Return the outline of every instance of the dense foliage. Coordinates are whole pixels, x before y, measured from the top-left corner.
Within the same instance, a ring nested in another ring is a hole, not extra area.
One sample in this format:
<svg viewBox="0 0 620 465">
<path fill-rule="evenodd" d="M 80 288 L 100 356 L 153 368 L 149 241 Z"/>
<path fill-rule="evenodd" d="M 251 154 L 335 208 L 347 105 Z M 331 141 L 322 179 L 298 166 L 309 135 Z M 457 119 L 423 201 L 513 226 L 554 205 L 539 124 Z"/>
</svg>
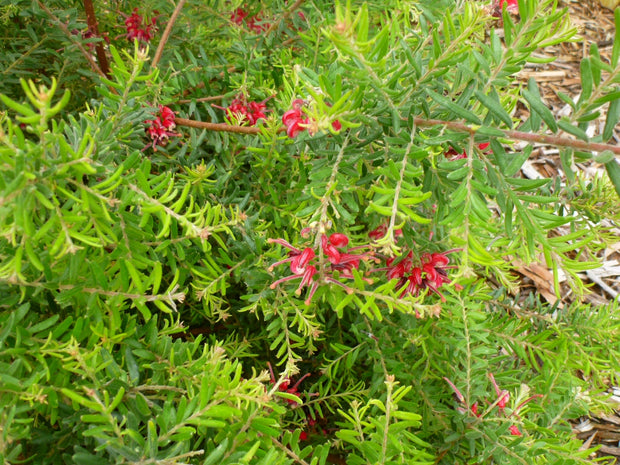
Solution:
<svg viewBox="0 0 620 465">
<path fill-rule="evenodd" d="M 2 90 L 0 112 L 0 456 L 3 463 L 136 464 L 320 464 L 589 463 L 594 452 L 574 437 L 568 421 L 607 407 L 605 392 L 620 374 L 619 301 L 598 307 L 584 305 L 582 272 L 595 267 L 620 218 L 618 149 L 608 144 L 620 118 L 620 36 L 616 36 L 611 63 L 603 61 L 594 47 L 582 63 L 582 93 L 577 101 L 563 95 L 573 111 L 558 121 L 546 106 L 533 79 L 525 88 L 513 84 L 524 64 L 540 61 L 539 48 L 577 38 L 566 11 L 551 0 L 494 3 L 453 0 L 339 2 L 267 0 L 245 4 L 239 1 L 124 2 L 91 2 L 19 0 L 0 6 Z M 574 297 L 549 306 L 535 294 L 521 295 L 514 265 L 539 261 L 554 271 L 556 294 L 570 289 Z M 527 179 L 520 172 L 536 141 L 559 146 L 565 179 Z M 590 179 L 580 170 L 583 162 L 605 165 L 602 174 Z M 587 136 L 586 127 L 604 111 L 601 131 Z M 526 122 L 514 117 L 517 107 L 530 112 Z"/>
</svg>

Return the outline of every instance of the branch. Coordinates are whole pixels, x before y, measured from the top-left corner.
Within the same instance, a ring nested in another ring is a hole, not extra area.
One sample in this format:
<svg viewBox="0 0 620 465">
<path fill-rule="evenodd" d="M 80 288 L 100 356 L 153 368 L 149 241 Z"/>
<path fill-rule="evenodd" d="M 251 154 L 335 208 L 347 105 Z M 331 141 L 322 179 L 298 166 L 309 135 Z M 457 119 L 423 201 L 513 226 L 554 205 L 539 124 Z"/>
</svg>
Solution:
<svg viewBox="0 0 620 465">
<path fill-rule="evenodd" d="M 92 0 L 84 0 L 84 7 L 87 19 L 88 28 L 97 38 L 101 38 L 98 29 L 98 25 Z M 110 79 L 110 71 L 102 39 L 96 45 L 97 58 L 101 66 L 102 72 Z"/>
<path fill-rule="evenodd" d="M 511 130 L 501 130 L 507 138 L 562 147 L 566 147 L 586 151 L 593 151 L 600 152 L 608 150 L 616 154 L 620 155 L 620 146 L 601 143 L 587 142 L 566 137 L 549 135 L 535 134 Z M 426 119 L 415 117 L 414 122 L 417 126 L 428 127 L 440 125 L 453 130 L 472 134 L 476 134 L 478 129 L 459 122 L 430 119 Z"/>
<path fill-rule="evenodd" d="M 607 150 L 615 154 L 620 155 L 620 146 L 593 142 L 587 142 L 562 136 L 535 134 L 512 130 L 501 130 L 506 138 L 536 143 L 546 144 L 555 146 L 571 148 L 584 151 L 597 152 L 601 152 Z M 214 131 L 256 135 L 261 132 L 260 127 L 236 126 L 225 123 L 211 123 L 176 117 L 174 122 L 179 126 L 183 126 L 192 127 Z M 431 119 L 426 119 L 417 117 L 413 120 L 415 125 L 422 127 L 442 126 L 456 131 L 468 133 L 474 135 L 479 129 L 460 122 Z M 283 132 L 286 128 L 280 127 L 277 132 Z"/>
<path fill-rule="evenodd" d="M 182 126 L 191 127 L 213 131 L 255 135 L 261 133 L 261 128 L 252 126 L 237 126 L 224 123 L 211 123 L 176 117 L 175 120 L 176 126 Z M 283 132 L 286 128 L 280 127 L 277 132 Z"/>
<path fill-rule="evenodd" d="M 194 102 L 199 103 L 197 102 L 202 102 L 219 101 L 226 97 L 227 95 L 225 94 L 223 95 L 211 96 L 203 97 L 192 99 L 186 99 L 178 100 L 177 103 L 180 104 L 186 104 Z"/>
<path fill-rule="evenodd" d="M 89 52 L 84 48 L 80 42 L 75 39 L 75 38 L 64 24 L 39 0 L 37 1 L 38 5 L 63 32 L 78 48 L 87 60 L 91 68 L 94 72 L 107 79 L 106 75 L 97 64 L 93 59 Z M 115 92 L 115 89 L 112 90 Z"/>
<path fill-rule="evenodd" d="M 152 64 L 152 68 L 157 67 L 158 63 L 162 57 L 164 47 L 170 35 L 173 26 L 186 0 L 180 0 L 176 7 L 166 26 L 166 27 L 159 43 Z"/>
</svg>

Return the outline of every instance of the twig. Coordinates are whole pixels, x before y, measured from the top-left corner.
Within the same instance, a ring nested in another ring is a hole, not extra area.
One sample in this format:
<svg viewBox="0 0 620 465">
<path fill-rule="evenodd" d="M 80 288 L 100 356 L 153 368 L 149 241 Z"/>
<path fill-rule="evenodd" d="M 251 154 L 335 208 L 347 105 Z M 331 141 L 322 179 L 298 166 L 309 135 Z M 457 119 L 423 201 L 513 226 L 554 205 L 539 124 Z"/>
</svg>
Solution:
<svg viewBox="0 0 620 465">
<path fill-rule="evenodd" d="M 75 38 L 68 29 L 66 25 L 61 22 L 40 0 L 37 0 L 38 5 L 63 32 L 78 48 L 87 60 L 91 68 L 94 72 L 107 79 L 106 75 L 97 64 L 93 59 L 88 51 L 84 48 L 80 42 L 75 39 Z M 116 93 L 115 89 L 111 90 Z"/>
<path fill-rule="evenodd" d="M 96 16 L 92 0 L 84 0 L 84 5 L 89 31 L 93 33 L 95 37 L 100 38 Z M 110 70 L 102 39 L 96 45 L 97 58 L 103 73 L 109 78 L 110 76 Z"/>
<path fill-rule="evenodd" d="M 158 63 L 162 57 L 164 47 L 170 35 L 173 26 L 186 0 L 179 0 L 179 1 L 174 11 L 167 24 L 158 46 L 152 63 L 152 67 L 157 67 Z"/>
</svg>

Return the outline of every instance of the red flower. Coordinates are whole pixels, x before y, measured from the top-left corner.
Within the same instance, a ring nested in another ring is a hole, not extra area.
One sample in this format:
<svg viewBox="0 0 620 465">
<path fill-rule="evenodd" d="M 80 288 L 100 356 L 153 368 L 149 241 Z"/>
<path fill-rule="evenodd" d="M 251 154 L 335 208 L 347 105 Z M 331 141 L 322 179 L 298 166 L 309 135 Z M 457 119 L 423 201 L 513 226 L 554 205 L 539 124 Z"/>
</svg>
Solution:
<svg viewBox="0 0 620 465">
<path fill-rule="evenodd" d="M 489 373 L 489 377 L 493 385 L 496 392 L 497 398 L 498 396 L 497 404 L 499 412 L 503 414 L 506 406 L 510 398 L 510 393 L 506 390 L 501 390 L 496 382 L 494 377 L 492 373 Z"/>
<path fill-rule="evenodd" d="M 329 236 L 329 237 L 328 241 L 336 247 L 341 248 L 341 247 L 345 247 L 348 245 L 349 239 L 345 234 L 338 233 L 334 233 Z"/>
<path fill-rule="evenodd" d="M 451 282 L 447 275 L 447 270 L 454 267 L 448 266 L 449 258 L 445 255 L 456 251 L 456 249 L 441 253 L 423 253 L 420 266 L 413 267 L 413 254 L 411 251 L 401 260 L 394 265 L 395 258 L 388 258 L 386 261 L 387 267 L 374 269 L 371 271 L 385 271 L 388 279 L 400 279 L 396 287 L 402 290 L 400 297 L 403 297 L 409 294 L 415 296 L 425 289 L 440 296 L 441 300 L 445 302 L 445 298 L 438 289 L 445 283 Z M 371 232 L 374 234 L 376 230 Z"/>
<path fill-rule="evenodd" d="M 296 255 L 291 259 L 290 266 L 291 271 L 296 275 L 303 274 L 310 261 L 315 257 L 315 251 L 311 248 L 306 248 L 298 255 Z"/>
<path fill-rule="evenodd" d="M 138 41 L 148 43 L 154 37 L 154 33 L 157 29 L 157 18 L 155 17 L 150 20 L 150 23 L 144 18 L 138 14 L 138 8 L 135 8 L 132 14 L 125 21 L 126 31 L 127 31 L 126 35 L 127 39 L 132 40 L 137 39 Z"/>
<path fill-rule="evenodd" d="M 513 425 L 509 428 L 511 435 L 518 436 L 522 436 L 522 434 L 516 425 Z"/>
<path fill-rule="evenodd" d="M 298 388 L 302 381 L 306 378 L 310 376 L 310 373 L 307 373 L 299 379 L 293 386 L 289 388 L 291 382 L 290 378 L 286 378 L 282 381 L 278 387 L 279 392 L 285 392 L 296 395 L 298 394 Z M 272 384 L 275 385 L 276 381 L 274 373 L 270 363 L 268 361 L 268 366 L 270 371 L 271 381 Z M 286 399 L 286 402 L 294 406 L 299 405 L 294 400 Z"/>
<path fill-rule="evenodd" d="M 311 264 L 317 254 L 313 248 L 307 247 L 301 250 L 282 239 L 268 239 L 268 243 L 277 243 L 289 249 L 288 257 L 273 264 L 269 268 L 270 272 L 276 266 L 289 262 L 292 274 L 279 279 L 271 284 L 269 288 L 274 289 L 280 284 L 292 280 L 301 278 L 301 282 L 294 294 L 300 295 L 304 285 L 310 288 L 305 304 L 309 304 L 320 284 L 336 284 L 351 292 L 351 290 L 337 278 L 353 278 L 352 269 L 359 269 L 360 260 L 367 258 L 367 253 L 355 254 L 350 252 L 361 247 L 344 249 L 349 243 L 349 239 L 345 234 L 335 233 L 329 236 L 321 235 L 321 242 L 320 246 L 323 254 L 315 264 Z M 313 278 L 319 273 L 318 279 Z M 306 235 L 303 230 L 302 236 Z M 338 272 L 336 276 L 332 274 Z"/>
<path fill-rule="evenodd" d="M 147 132 L 152 140 L 152 142 L 145 147 L 145 149 L 152 146 L 155 151 L 157 150 L 156 146 L 165 146 L 169 137 L 174 136 L 179 136 L 181 135 L 172 131 L 176 126 L 175 121 L 175 114 L 171 109 L 163 105 L 159 105 L 159 115 L 152 120 L 146 120 L 145 123 L 149 125 Z"/>
<path fill-rule="evenodd" d="M 264 112 L 266 109 L 266 104 L 267 99 L 261 102 L 251 102 L 247 104 L 245 96 L 237 96 L 227 108 L 220 107 L 216 105 L 212 106 L 225 110 L 229 118 L 235 117 L 241 121 L 247 120 L 251 126 L 255 125 L 259 119 L 267 117 Z"/>
<path fill-rule="evenodd" d="M 502 10 L 504 5 L 506 5 L 506 9 L 508 13 L 518 15 L 519 13 L 518 4 L 518 0 L 494 0 L 492 7 L 492 16 L 499 18 L 502 16 Z"/>
<path fill-rule="evenodd" d="M 468 157 L 467 153 L 465 150 L 461 153 L 458 153 L 454 148 L 450 148 L 449 150 L 445 152 L 445 156 L 449 158 L 449 159 L 453 161 L 456 160 L 466 158 Z M 483 152 L 487 151 L 486 150 L 490 145 L 490 143 L 480 143 L 482 144 L 478 144 L 478 148 Z"/>
<path fill-rule="evenodd" d="M 234 117 L 241 122 L 247 121 L 250 126 L 254 126 L 261 119 L 266 118 L 265 112 L 266 111 L 266 103 L 272 96 L 260 102 L 251 102 L 248 104 L 245 96 L 239 95 L 233 100 L 229 106 L 225 108 L 217 105 L 212 105 L 213 107 L 221 109 L 225 111 L 228 118 L 230 119 Z"/>
<path fill-rule="evenodd" d="M 368 235 L 370 238 L 376 241 L 383 238 L 387 232 L 388 227 L 385 223 L 380 225 L 375 229 L 369 232 Z M 402 229 L 395 229 L 394 232 L 394 239 L 398 239 L 403 236 Z"/>
<path fill-rule="evenodd" d="M 292 109 L 283 114 L 282 119 L 283 124 L 287 127 L 287 135 L 292 138 L 296 137 L 301 132 L 307 129 L 309 123 L 309 119 L 305 115 L 302 110 L 305 103 L 302 99 L 296 99 L 291 103 Z"/>
<path fill-rule="evenodd" d="M 258 33 L 268 30 L 269 24 L 262 22 L 261 18 L 257 15 L 248 18 L 249 15 L 250 14 L 240 7 L 231 14 L 231 21 L 237 25 L 242 26 L 244 21 L 246 22 L 246 26 L 251 30 Z"/>
<path fill-rule="evenodd" d="M 301 99 L 297 99 L 292 102 L 291 106 L 292 108 L 284 113 L 281 120 L 287 129 L 287 135 L 292 138 L 294 138 L 301 132 L 308 129 L 311 135 L 317 130 L 317 125 L 315 121 L 306 116 L 302 109 L 305 104 L 304 100 Z M 339 131 L 342 129 L 342 125 L 339 120 L 335 120 L 331 123 L 334 131 Z"/>
<path fill-rule="evenodd" d="M 231 15 L 231 21 L 240 26 L 243 24 L 243 20 L 248 16 L 248 13 L 240 7 L 238 9 L 234 11 Z"/>
</svg>

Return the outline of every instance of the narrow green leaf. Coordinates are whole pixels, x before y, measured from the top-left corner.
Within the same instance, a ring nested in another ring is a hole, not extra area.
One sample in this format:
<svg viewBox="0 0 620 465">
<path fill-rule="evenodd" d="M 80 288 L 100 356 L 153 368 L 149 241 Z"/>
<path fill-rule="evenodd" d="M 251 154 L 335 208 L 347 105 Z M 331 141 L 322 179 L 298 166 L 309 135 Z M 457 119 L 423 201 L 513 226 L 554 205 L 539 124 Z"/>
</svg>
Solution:
<svg viewBox="0 0 620 465">
<path fill-rule="evenodd" d="M 224 455 L 227 450 L 228 446 L 228 439 L 226 436 L 223 441 L 216 447 L 202 463 L 205 465 L 213 465 L 221 463 L 221 459 Z"/>
<path fill-rule="evenodd" d="M 17 102 L 2 94 L 0 94 L 0 99 L 6 106 L 15 111 L 25 116 L 35 116 L 39 119 L 40 115 L 34 112 L 30 106 L 21 104 Z"/>
<path fill-rule="evenodd" d="M 611 181 L 614 186 L 617 193 L 620 197 L 620 165 L 616 159 L 605 164 L 606 169 L 609 177 Z"/>
<path fill-rule="evenodd" d="M 536 96 L 528 90 L 522 89 L 522 94 L 531 107 L 532 111 L 534 111 L 538 114 L 551 130 L 555 133 L 558 131 L 558 126 L 552 113 L 550 109 L 542 102 L 541 98 Z"/>
<path fill-rule="evenodd" d="M 505 123 L 509 128 L 512 128 L 512 120 L 510 116 L 502 106 L 498 99 L 496 95 L 488 96 L 479 91 L 476 91 L 475 94 L 479 101 L 497 118 L 501 121 Z"/>
<path fill-rule="evenodd" d="M 584 58 L 581 62 L 580 66 L 581 78 L 581 94 L 578 105 L 583 104 L 592 95 L 593 87 L 594 87 L 593 78 L 591 67 L 591 60 L 588 58 Z"/>
<path fill-rule="evenodd" d="M 615 154 L 609 150 L 605 150 L 597 155 L 593 158 L 597 163 L 604 164 L 608 163 L 615 160 Z"/>
<path fill-rule="evenodd" d="M 56 314 L 49 318 L 28 328 L 28 330 L 32 335 L 36 335 L 37 333 L 45 331 L 56 323 L 60 317 L 58 314 Z"/>
<path fill-rule="evenodd" d="M 464 119 L 471 123 L 479 125 L 482 124 L 480 120 L 475 114 L 468 110 L 458 105 L 449 99 L 427 88 L 428 95 L 437 103 L 451 112 Z"/>
<path fill-rule="evenodd" d="M 620 121 L 620 97 L 611 102 L 609 106 L 606 119 L 602 137 L 604 142 L 610 140 L 614 133 L 614 131 Z M 620 37 L 620 30 L 618 34 Z"/>
<path fill-rule="evenodd" d="M 573 125 L 566 119 L 562 118 L 557 124 L 562 130 L 570 134 L 571 134 L 580 139 L 586 141 L 589 139 L 587 135 L 583 130 L 578 127 Z"/>
<path fill-rule="evenodd" d="M 615 30 L 616 32 L 613 47 L 611 59 L 611 66 L 616 67 L 618 63 L 618 60 L 620 56 L 620 8 L 616 8 L 614 12 Z"/>
</svg>

